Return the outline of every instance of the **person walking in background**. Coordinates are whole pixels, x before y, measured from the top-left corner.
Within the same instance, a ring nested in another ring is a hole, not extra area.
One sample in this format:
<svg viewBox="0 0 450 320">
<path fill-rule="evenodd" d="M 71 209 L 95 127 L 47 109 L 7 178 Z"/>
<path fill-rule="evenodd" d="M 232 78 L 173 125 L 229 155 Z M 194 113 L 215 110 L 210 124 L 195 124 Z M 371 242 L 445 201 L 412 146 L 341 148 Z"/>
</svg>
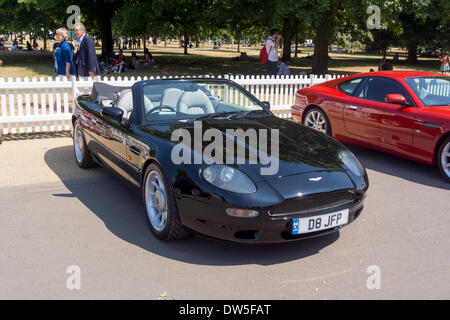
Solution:
<svg viewBox="0 0 450 320">
<path fill-rule="evenodd" d="M 265 47 L 266 49 L 268 60 L 267 62 L 268 72 L 269 75 L 276 75 L 277 73 L 278 55 L 278 50 L 280 42 L 281 36 L 281 32 L 277 29 L 272 29 L 271 34 L 271 35 L 266 41 Z"/>
<path fill-rule="evenodd" d="M 86 34 L 85 26 L 81 23 L 76 23 L 74 27 L 74 31 L 76 35 L 78 42 L 78 49 L 76 55 L 77 73 L 79 77 L 93 77 L 99 73 L 99 66 L 96 54 L 95 44 L 92 38 Z"/>
<path fill-rule="evenodd" d="M 450 71 L 450 57 L 447 51 L 445 54 L 443 54 L 440 60 L 441 61 L 441 65 L 440 69 L 441 71 L 444 75 L 448 72 Z"/>
<path fill-rule="evenodd" d="M 65 78 L 70 79 L 71 75 L 75 75 L 76 71 L 75 72 L 75 67 L 73 61 L 72 51 L 70 45 L 66 41 L 68 36 L 68 32 L 65 28 L 61 28 L 56 30 L 56 38 L 60 45 L 55 49 L 55 56 L 57 64 L 57 73 L 60 80 L 62 80 Z"/>
</svg>

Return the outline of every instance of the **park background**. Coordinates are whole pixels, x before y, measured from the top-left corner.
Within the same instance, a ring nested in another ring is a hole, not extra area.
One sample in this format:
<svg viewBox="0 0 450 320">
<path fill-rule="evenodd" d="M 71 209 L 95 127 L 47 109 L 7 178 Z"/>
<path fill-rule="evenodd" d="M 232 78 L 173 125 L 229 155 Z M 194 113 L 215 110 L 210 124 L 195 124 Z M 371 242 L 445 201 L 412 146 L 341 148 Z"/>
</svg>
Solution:
<svg viewBox="0 0 450 320">
<path fill-rule="evenodd" d="M 55 76 L 52 52 L 54 32 L 58 27 L 65 27 L 76 11 L 67 9 L 74 4 L 80 8 L 81 20 L 86 26 L 88 34 L 95 37 L 98 43 L 97 52 L 99 56 L 113 52 L 117 55 L 118 49 L 114 44 L 114 38 L 141 38 L 141 49 L 123 51 L 128 59 L 135 50 L 139 58 L 143 58 L 144 43 L 151 51 L 156 61 L 156 67 L 150 70 L 126 71 L 122 76 L 220 75 L 229 74 L 257 75 L 266 73 L 266 66 L 259 62 L 259 49 L 273 27 L 281 29 L 283 37 L 280 55 L 288 64 L 292 74 L 349 74 L 377 70 L 382 57 L 390 59 L 398 52 L 399 61 L 394 64 L 394 70 L 422 70 L 439 72 L 440 62 L 438 57 L 449 49 L 450 7 L 445 0 L 344 0 L 175 0 L 132 1 L 114 0 L 75 1 L 71 0 L 0 0 L 0 35 L 9 35 L 5 47 L 10 47 L 15 37 L 21 43 L 37 40 L 40 50 L 31 52 L 0 51 L 3 65 L 0 69 L 0 78 Z M 380 8 L 379 29 L 368 29 L 368 21 L 374 12 L 374 5 Z M 180 47 L 179 39 L 189 39 L 194 47 Z M 249 61 L 232 60 L 246 51 Z M 150 37 L 156 37 L 158 41 L 157 47 L 147 42 Z M 214 42 L 222 42 L 220 50 L 213 49 Z"/>
</svg>

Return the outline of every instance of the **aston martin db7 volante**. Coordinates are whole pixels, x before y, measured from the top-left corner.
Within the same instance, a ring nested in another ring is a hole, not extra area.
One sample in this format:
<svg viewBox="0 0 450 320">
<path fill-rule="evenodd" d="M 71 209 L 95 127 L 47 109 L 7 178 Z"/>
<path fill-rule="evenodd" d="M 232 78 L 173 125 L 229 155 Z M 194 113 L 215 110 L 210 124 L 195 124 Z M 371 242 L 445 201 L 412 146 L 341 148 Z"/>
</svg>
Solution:
<svg viewBox="0 0 450 320">
<path fill-rule="evenodd" d="M 320 132 L 274 116 L 268 103 L 261 102 L 245 89 L 231 81 L 223 79 L 166 79 L 136 82 L 132 87 L 116 87 L 99 82 L 95 83 L 91 94 L 77 97 L 73 121 L 73 135 L 75 159 L 79 167 L 86 168 L 100 164 L 118 174 L 138 188 L 142 194 L 146 216 L 150 229 L 157 238 L 164 240 L 178 239 L 192 233 L 229 241 L 266 243 L 292 241 L 334 232 L 354 221 L 361 214 L 368 184 L 366 171 L 354 155 L 340 143 Z"/>
</svg>

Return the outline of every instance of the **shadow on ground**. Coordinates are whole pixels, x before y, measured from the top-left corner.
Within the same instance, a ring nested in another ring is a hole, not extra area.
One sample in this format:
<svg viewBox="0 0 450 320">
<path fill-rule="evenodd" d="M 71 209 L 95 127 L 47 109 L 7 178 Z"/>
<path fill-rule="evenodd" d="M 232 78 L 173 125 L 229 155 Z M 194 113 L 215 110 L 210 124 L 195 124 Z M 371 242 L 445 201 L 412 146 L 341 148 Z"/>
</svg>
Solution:
<svg viewBox="0 0 450 320">
<path fill-rule="evenodd" d="M 441 175 L 439 170 L 437 167 L 433 167 L 420 163 L 401 158 L 396 156 L 370 149 L 352 145 L 346 145 L 358 158 L 366 168 L 382 173 L 397 177 L 406 180 L 419 184 L 431 187 L 450 190 L 450 184 L 445 181 Z"/>
<path fill-rule="evenodd" d="M 297 242 L 266 245 L 248 245 L 228 243 L 193 237 L 184 240 L 172 242 L 161 242 L 154 237 L 149 230 L 145 217 L 145 211 L 139 192 L 125 181 L 109 172 L 105 175 L 100 177 L 73 180 L 73 171 L 78 169 L 75 162 L 58 163 L 74 153 L 71 145 L 48 150 L 45 155 L 45 162 L 58 176 L 71 193 L 65 194 L 53 194 L 57 197 L 77 198 L 90 210 L 103 221 L 106 227 L 114 234 L 121 239 L 151 252 L 167 258 L 188 263 L 206 265 L 244 265 L 248 264 L 271 265 L 297 260 L 316 254 L 322 249 L 334 243 L 339 237 L 339 232 L 317 238 L 309 239 Z"/>
</svg>

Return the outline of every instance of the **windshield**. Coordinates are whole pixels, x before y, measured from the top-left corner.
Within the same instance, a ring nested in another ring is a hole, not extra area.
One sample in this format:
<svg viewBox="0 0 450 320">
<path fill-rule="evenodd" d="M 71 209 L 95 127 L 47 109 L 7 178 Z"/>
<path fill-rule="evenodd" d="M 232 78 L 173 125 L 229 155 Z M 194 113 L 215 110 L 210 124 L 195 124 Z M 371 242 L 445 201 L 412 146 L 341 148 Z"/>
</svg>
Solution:
<svg viewBox="0 0 450 320">
<path fill-rule="evenodd" d="M 241 88 L 228 82 L 214 81 L 199 81 L 201 80 L 185 81 L 176 80 L 172 81 L 163 81 L 149 84 L 144 86 L 143 89 L 145 116 L 146 121 L 177 120 L 184 120 L 200 118 L 211 118 L 215 116 L 241 114 L 239 113 L 248 114 L 254 111 L 264 111 L 258 100 L 252 97 Z"/>
<path fill-rule="evenodd" d="M 424 106 L 432 107 L 433 106 L 450 106 L 450 77 L 412 77 L 410 78 L 405 78 L 404 80 L 412 90 L 413 90 Z"/>
</svg>

